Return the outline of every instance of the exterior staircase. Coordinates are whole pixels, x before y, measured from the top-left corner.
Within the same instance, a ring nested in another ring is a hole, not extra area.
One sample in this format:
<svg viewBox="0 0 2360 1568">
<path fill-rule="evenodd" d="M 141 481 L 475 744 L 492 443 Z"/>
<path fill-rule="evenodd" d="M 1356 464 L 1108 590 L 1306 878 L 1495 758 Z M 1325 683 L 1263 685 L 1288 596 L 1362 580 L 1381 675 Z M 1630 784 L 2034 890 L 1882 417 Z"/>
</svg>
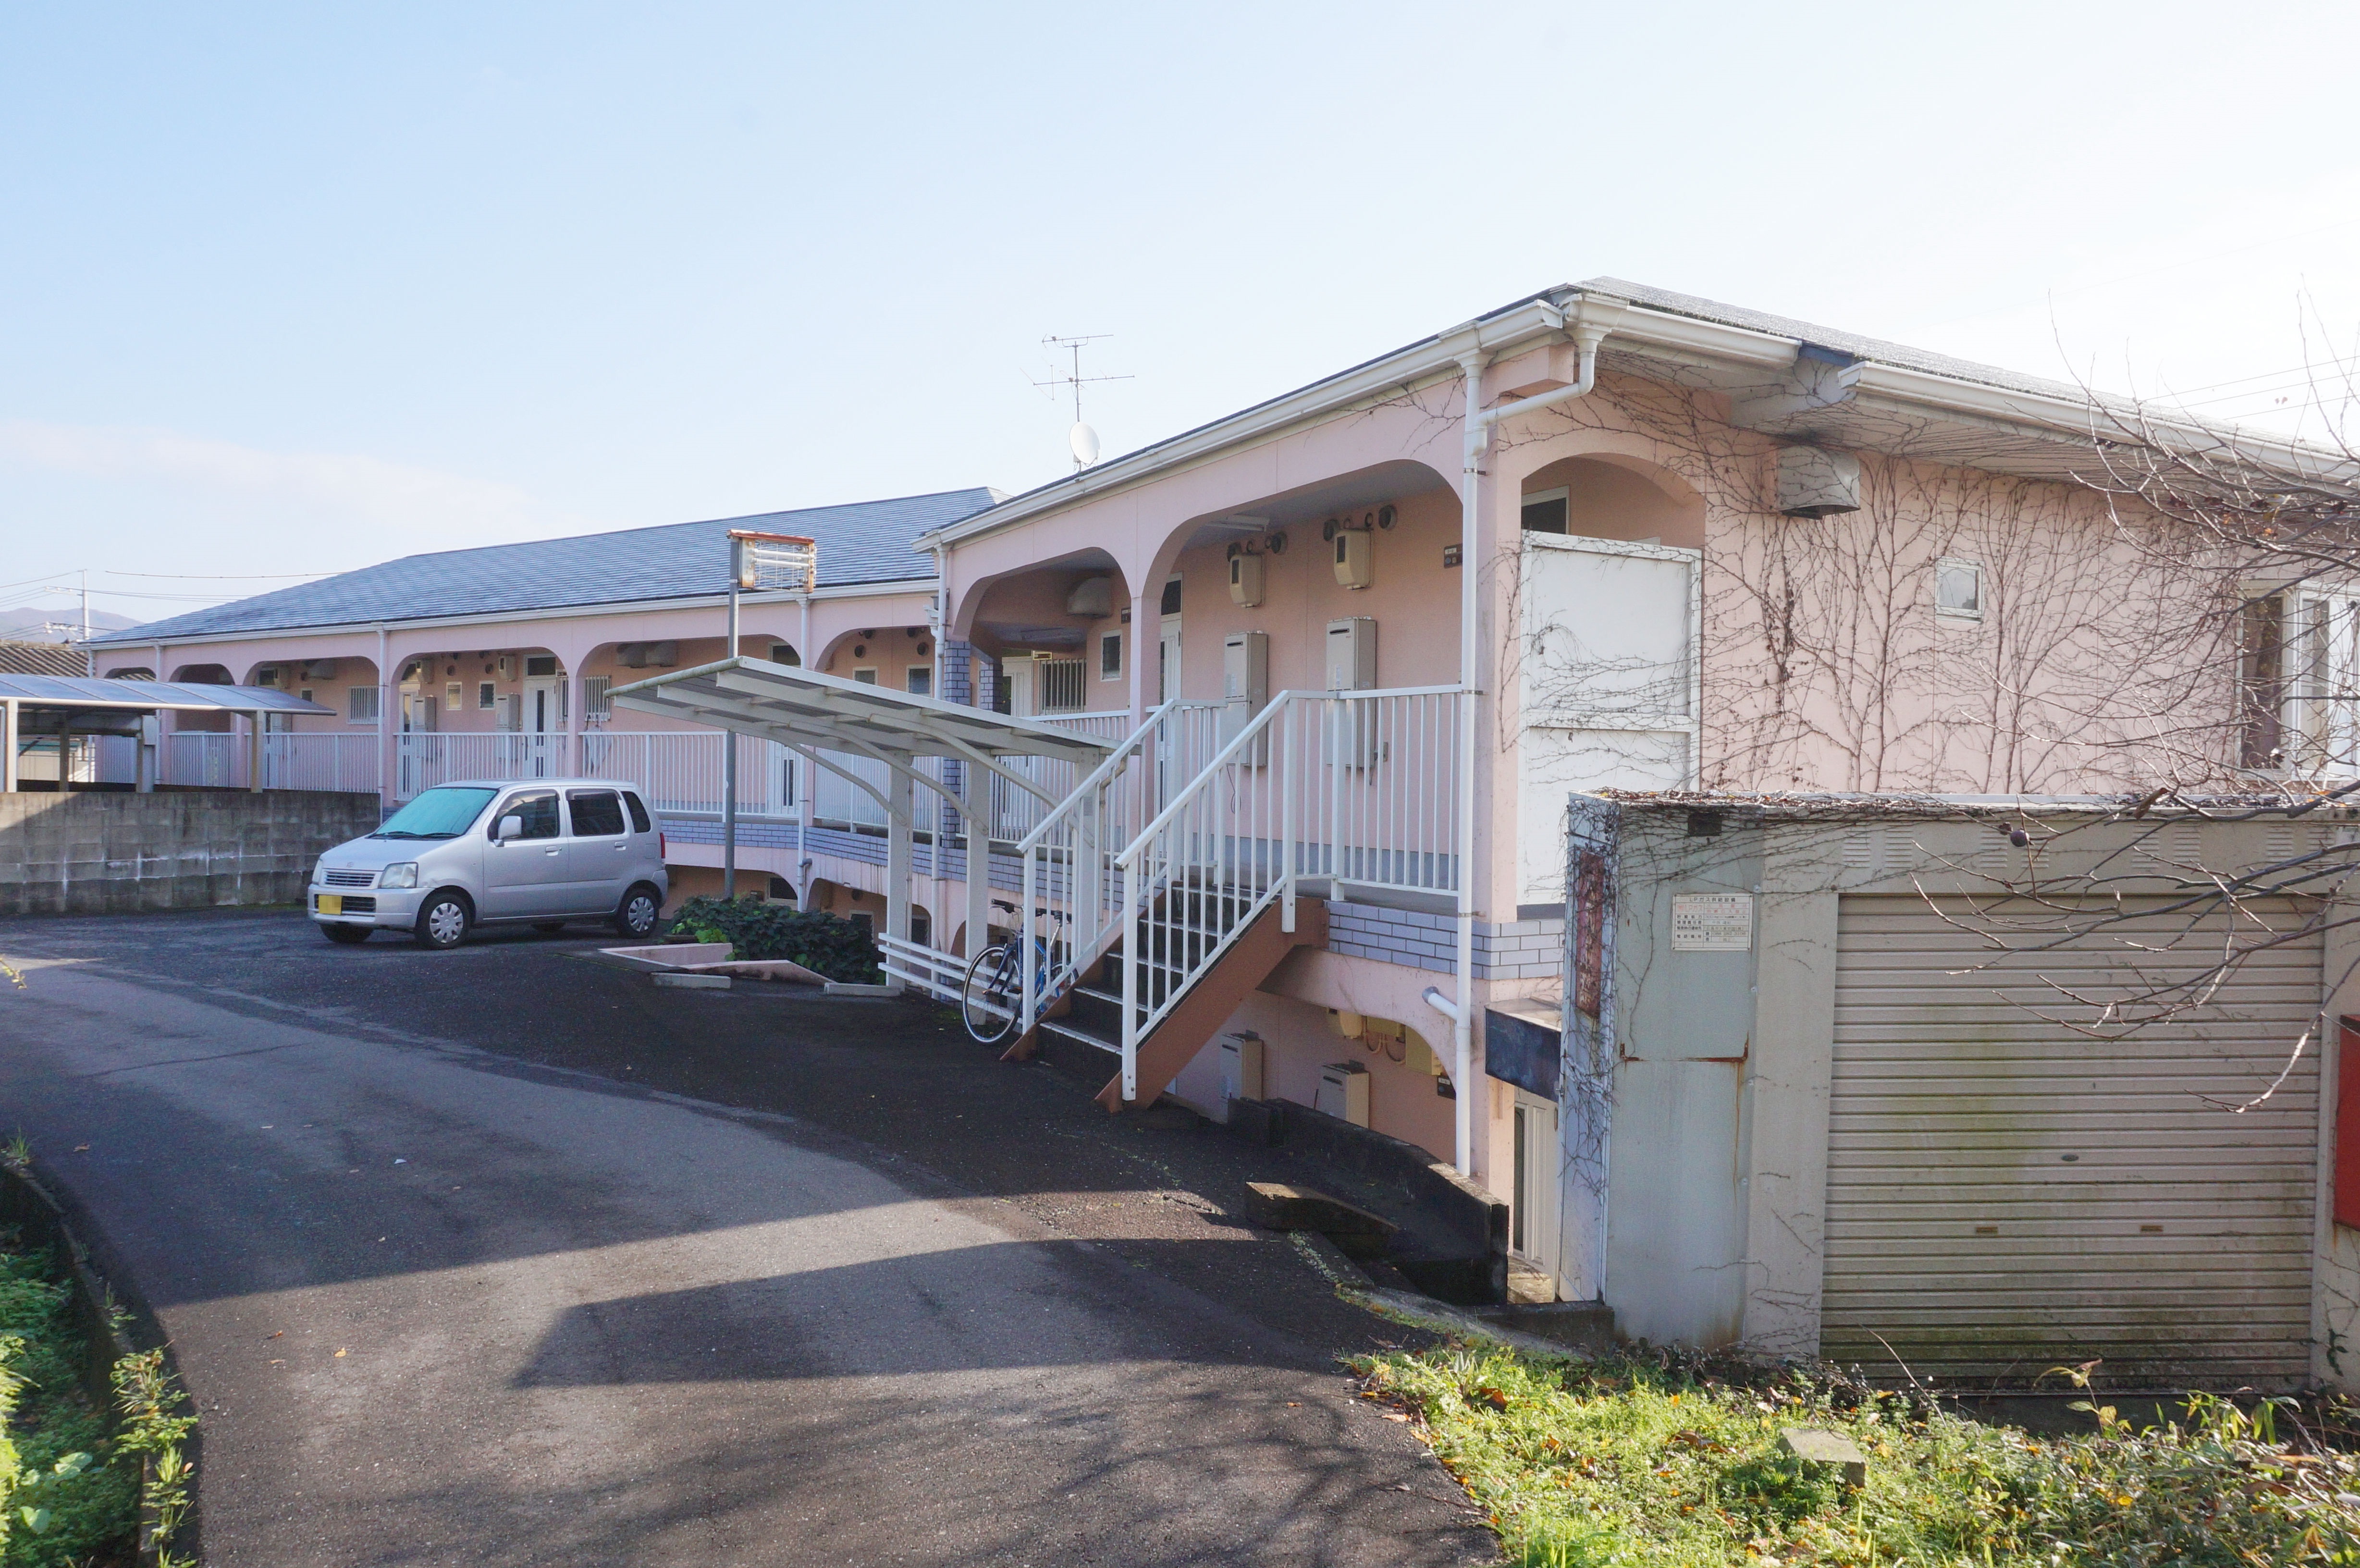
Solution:
<svg viewBox="0 0 2360 1568">
<path fill-rule="evenodd" d="M 1111 1112 L 1152 1103 L 1251 994 L 1296 949 L 1327 943 L 1326 896 L 1349 885 L 1354 896 L 1413 906 L 1456 903 L 1459 886 L 1453 844 L 1459 691 L 1453 688 L 1333 693 L 1282 691 L 1252 717 L 1214 704 L 1174 702 L 1158 709 L 1017 845 L 1022 862 L 1019 937 L 1048 947 L 1050 963 L 1026 965 L 1013 1057 L 1030 1056 L 1043 1033 L 1109 1052 L 1120 1066 L 1099 1097 Z"/>
<path fill-rule="evenodd" d="M 1136 1043 L 1134 1093 L 1126 1096 L 1122 1073 L 1118 1071 L 1097 1097 L 1111 1113 L 1153 1103 L 1244 1000 L 1298 947 L 1326 945 L 1327 912 L 1324 902 L 1307 901 L 1299 908 L 1295 930 L 1287 931 L 1279 909 L 1268 906 L 1228 940 L 1148 1033 Z M 1118 989 L 1108 989 L 1101 977 L 1120 975 L 1124 955 L 1120 943 L 1104 957 L 1092 979 L 1075 985 L 1067 994 L 1070 1007 L 1061 1018 L 1054 1007 L 1036 1022 L 1036 1029 L 1121 1057 L 1123 999 Z M 1174 972 L 1160 963 L 1150 973 L 1161 977 Z"/>
</svg>

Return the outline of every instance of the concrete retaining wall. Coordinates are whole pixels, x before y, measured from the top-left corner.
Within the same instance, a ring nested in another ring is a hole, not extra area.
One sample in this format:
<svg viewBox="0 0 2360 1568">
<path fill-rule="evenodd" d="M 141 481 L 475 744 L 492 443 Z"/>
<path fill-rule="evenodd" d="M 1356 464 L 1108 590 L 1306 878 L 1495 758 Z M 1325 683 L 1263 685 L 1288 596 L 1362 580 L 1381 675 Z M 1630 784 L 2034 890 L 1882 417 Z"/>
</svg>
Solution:
<svg viewBox="0 0 2360 1568">
<path fill-rule="evenodd" d="M 374 795 L 310 791 L 0 794 L 0 915 L 117 913 L 300 901 L 312 865 L 324 849 L 376 830 L 381 815 Z"/>
</svg>

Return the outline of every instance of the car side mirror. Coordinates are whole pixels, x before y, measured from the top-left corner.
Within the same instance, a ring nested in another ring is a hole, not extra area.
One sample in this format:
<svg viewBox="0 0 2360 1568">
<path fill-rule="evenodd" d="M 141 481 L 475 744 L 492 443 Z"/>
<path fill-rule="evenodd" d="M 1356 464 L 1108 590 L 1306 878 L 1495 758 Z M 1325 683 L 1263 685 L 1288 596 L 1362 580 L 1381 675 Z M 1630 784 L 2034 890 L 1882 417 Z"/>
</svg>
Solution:
<svg viewBox="0 0 2360 1568">
<path fill-rule="evenodd" d="M 523 835 L 524 824 L 520 815 L 508 815 L 499 820 L 497 831 L 497 841 L 504 844 Z"/>
</svg>

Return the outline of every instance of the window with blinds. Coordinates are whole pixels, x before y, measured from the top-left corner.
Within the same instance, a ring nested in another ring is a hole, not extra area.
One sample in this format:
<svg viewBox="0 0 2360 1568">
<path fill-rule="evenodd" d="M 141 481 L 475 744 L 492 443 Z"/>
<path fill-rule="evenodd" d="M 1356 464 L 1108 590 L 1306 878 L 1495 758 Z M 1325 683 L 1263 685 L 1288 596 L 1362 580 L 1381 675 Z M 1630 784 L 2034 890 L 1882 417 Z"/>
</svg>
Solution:
<svg viewBox="0 0 2360 1568">
<path fill-rule="evenodd" d="M 585 717 L 603 720 L 611 716 L 611 707 L 608 698 L 612 677 L 585 677 L 583 683 L 583 690 Z"/>
</svg>

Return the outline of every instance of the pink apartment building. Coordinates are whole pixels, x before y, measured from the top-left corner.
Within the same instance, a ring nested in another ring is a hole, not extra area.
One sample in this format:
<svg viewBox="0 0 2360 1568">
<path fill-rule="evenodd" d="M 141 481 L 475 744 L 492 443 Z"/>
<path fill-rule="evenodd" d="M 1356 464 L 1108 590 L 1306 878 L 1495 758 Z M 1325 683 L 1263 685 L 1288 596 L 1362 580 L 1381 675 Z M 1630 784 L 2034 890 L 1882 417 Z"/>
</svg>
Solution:
<svg viewBox="0 0 2360 1568">
<path fill-rule="evenodd" d="M 719 863 L 719 734 L 698 716 L 740 730 L 740 875 L 824 908 L 873 910 L 897 975 L 948 995 L 982 928 L 1054 937 L 1056 951 L 1021 998 L 1021 1045 L 1106 1052 L 1110 1109 L 1168 1092 L 1218 1116 L 1232 1099 L 1296 1101 L 1415 1145 L 1523 1206 L 1554 1185 L 1554 1105 L 1491 1068 L 1490 1033 L 1556 1018 L 1564 965 L 1566 796 L 1573 789 L 2069 792 L 2111 789 L 2235 702 L 2234 665 L 2195 634 L 2184 587 L 2158 576 L 2076 474 L 2090 466 L 2090 402 L 2079 389 L 1609 278 L 1539 293 L 1247 409 L 1018 496 L 977 490 L 414 558 L 95 640 L 96 671 L 274 684 L 307 692 L 342 714 L 265 738 L 267 783 L 377 789 L 389 804 L 440 779 L 585 772 L 639 779 L 662 814 L 677 889 L 711 890 Z M 720 636 L 730 526 L 814 537 L 816 588 L 749 595 L 737 648 Z M 241 767 L 230 739 L 182 733 L 168 777 Z M 1521 1249 L 1552 1273 L 1554 1236 L 1536 1225 Z M 989 877 L 967 877 L 978 839 L 989 845 Z"/>
</svg>

